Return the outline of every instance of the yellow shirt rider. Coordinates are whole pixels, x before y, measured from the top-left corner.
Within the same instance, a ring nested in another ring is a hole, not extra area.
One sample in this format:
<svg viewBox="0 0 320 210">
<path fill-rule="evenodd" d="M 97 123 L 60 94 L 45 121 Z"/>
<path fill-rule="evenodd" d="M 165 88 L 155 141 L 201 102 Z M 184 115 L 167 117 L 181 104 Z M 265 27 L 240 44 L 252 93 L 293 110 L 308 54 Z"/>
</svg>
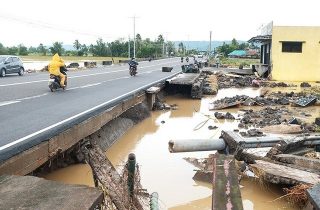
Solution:
<svg viewBox="0 0 320 210">
<path fill-rule="evenodd" d="M 60 77 L 60 83 L 61 87 L 62 87 L 66 86 L 64 85 L 65 79 L 65 75 L 60 72 L 60 67 L 61 67 L 65 66 L 64 62 L 57 53 L 52 57 L 52 59 L 48 66 L 49 73 Z"/>
</svg>

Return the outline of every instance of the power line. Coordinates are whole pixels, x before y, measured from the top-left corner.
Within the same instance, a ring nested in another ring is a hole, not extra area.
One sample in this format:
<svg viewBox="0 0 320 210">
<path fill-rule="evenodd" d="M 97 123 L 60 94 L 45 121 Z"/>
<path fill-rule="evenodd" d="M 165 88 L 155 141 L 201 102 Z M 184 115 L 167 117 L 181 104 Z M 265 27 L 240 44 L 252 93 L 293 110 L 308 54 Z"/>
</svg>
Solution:
<svg viewBox="0 0 320 210">
<path fill-rule="evenodd" d="M 108 34 L 103 34 L 89 33 L 85 31 L 76 30 L 71 28 L 68 28 L 64 26 L 61 26 L 49 23 L 39 21 L 29 20 L 25 18 L 23 18 L 11 16 L 0 14 L 0 18 L 15 22 L 27 24 L 36 27 L 41 28 L 45 28 L 53 30 L 69 32 L 70 33 L 78 34 L 82 35 L 89 36 L 97 38 L 103 37 L 110 38 L 114 38 L 114 37 Z"/>
</svg>

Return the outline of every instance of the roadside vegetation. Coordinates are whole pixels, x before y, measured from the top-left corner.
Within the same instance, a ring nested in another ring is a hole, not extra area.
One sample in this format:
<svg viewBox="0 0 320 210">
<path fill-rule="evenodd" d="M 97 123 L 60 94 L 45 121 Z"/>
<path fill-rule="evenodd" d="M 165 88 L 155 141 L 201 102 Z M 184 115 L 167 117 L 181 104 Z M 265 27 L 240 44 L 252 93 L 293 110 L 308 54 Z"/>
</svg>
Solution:
<svg viewBox="0 0 320 210">
<path fill-rule="evenodd" d="M 216 51 L 215 56 L 209 62 L 213 64 L 218 63 L 222 66 L 228 67 L 232 67 L 239 68 L 237 67 L 242 67 L 246 68 L 251 66 L 249 65 L 252 64 L 260 63 L 260 60 L 256 58 L 247 58 L 249 57 L 243 58 L 229 58 L 227 55 L 235 50 L 259 49 L 259 47 L 252 44 L 246 43 L 247 42 L 240 43 L 235 39 L 233 39 L 230 44 L 226 44 L 225 42 L 220 46 L 216 48 Z"/>
<path fill-rule="evenodd" d="M 37 46 L 32 46 L 28 48 L 22 44 L 20 44 L 17 46 L 8 47 L 4 46 L 0 43 L 0 55 L 4 55 L 8 54 L 13 55 L 26 56 L 30 57 L 37 58 L 37 60 L 47 60 L 46 56 L 50 56 L 56 53 L 63 56 L 76 56 L 85 57 L 86 61 L 88 57 L 95 57 L 94 60 L 96 60 L 103 56 L 105 61 L 105 57 L 118 57 L 127 58 L 133 56 L 133 40 L 128 41 L 123 39 L 118 39 L 109 43 L 104 41 L 103 39 L 99 38 L 96 43 L 88 45 L 84 44 L 81 44 L 79 40 L 75 40 L 72 47 L 72 50 L 66 50 L 63 46 L 63 42 L 58 42 L 60 41 L 53 42 L 51 46 L 45 46 L 41 43 Z M 162 57 L 166 55 L 175 55 L 176 50 L 173 42 L 168 41 L 166 42 L 161 34 L 159 35 L 157 39 L 153 41 L 149 38 L 143 39 L 140 34 L 136 34 L 136 57 L 143 58 L 151 57 L 156 58 Z M 130 54 L 128 49 L 130 45 Z M 45 58 L 39 58 L 43 56 Z M 23 58 L 27 60 L 27 57 Z"/>
<path fill-rule="evenodd" d="M 129 59 L 126 57 L 106 57 L 88 56 L 62 56 L 63 60 L 66 61 L 71 62 L 71 61 L 75 62 L 84 61 L 114 61 L 114 63 L 118 63 L 120 59 L 121 60 Z M 20 56 L 20 57 L 24 62 L 29 61 L 48 61 L 52 59 L 52 56 L 50 55 L 43 56 L 41 55 L 29 55 L 27 56 Z"/>
<path fill-rule="evenodd" d="M 220 59 L 220 64 L 223 65 L 230 67 L 235 67 L 237 68 L 242 65 L 244 67 L 250 67 L 250 64 L 255 64 L 260 63 L 260 59 L 254 59 L 238 58 L 226 58 L 224 57 Z"/>
</svg>

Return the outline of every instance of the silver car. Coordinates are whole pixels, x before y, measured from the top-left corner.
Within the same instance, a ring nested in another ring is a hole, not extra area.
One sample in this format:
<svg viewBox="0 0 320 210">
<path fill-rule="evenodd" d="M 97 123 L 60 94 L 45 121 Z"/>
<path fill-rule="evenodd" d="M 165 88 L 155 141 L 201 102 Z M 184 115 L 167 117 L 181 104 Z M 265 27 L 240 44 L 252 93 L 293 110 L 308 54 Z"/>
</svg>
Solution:
<svg viewBox="0 0 320 210">
<path fill-rule="evenodd" d="M 16 56 L 6 55 L 0 55 L 0 77 L 4 77 L 8 74 L 17 73 L 21 76 L 24 74 L 24 69 L 23 64 L 20 58 Z"/>
</svg>

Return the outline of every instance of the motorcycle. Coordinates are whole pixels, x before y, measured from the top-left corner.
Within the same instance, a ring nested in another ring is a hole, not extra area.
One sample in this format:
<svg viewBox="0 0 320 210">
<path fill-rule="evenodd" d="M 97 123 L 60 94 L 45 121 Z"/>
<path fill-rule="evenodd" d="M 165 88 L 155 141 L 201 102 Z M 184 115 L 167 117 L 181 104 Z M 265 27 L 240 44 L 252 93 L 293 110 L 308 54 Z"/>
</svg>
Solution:
<svg viewBox="0 0 320 210">
<path fill-rule="evenodd" d="M 60 77 L 52 74 L 50 74 L 50 79 L 48 84 L 49 88 L 51 91 L 52 92 L 53 92 L 61 88 L 63 88 L 61 89 L 65 90 L 67 86 L 67 76 L 66 71 L 68 71 L 65 67 L 61 67 L 60 70 L 61 73 L 65 75 L 65 80 L 64 85 L 66 86 L 62 87 L 61 87 L 60 82 Z"/>
<path fill-rule="evenodd" d="M 130 65 L 129 68 L 129 72 L 130 76 L 135 76 L 137 73 L 137 66 L 135 65 Z"/>
</svg>

